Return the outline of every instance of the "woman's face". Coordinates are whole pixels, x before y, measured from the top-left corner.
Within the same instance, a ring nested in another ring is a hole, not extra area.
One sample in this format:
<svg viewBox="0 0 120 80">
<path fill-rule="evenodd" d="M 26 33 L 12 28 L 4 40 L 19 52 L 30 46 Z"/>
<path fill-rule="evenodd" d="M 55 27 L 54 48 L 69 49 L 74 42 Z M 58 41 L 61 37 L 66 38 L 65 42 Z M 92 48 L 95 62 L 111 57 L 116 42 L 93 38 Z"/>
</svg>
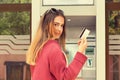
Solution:
<svg viewBox="0 0 120 80">
<path fill-rule="evenodd" d="M 53 22 L 54 26 L 54 31 L 53 38 L 55 39 L 59 39 L 63 31 L 64 22 L 64 18 L 61 16 L 57 16 L 54 20 L 54 24 Z"/>
</svg>

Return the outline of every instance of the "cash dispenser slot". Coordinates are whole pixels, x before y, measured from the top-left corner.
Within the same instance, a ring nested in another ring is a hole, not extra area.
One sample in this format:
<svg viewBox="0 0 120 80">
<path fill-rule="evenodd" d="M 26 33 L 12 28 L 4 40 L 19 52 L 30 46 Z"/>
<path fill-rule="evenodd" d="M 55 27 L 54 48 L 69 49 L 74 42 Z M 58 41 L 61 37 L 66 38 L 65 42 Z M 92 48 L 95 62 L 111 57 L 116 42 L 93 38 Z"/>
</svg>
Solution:
<svg viewBox="0 0 120 80">
<path fill-rule="evenodd" d="M 94 47 L 88 47 L 85 52 L 86 55 L 94 55 Z"/>
</svg>

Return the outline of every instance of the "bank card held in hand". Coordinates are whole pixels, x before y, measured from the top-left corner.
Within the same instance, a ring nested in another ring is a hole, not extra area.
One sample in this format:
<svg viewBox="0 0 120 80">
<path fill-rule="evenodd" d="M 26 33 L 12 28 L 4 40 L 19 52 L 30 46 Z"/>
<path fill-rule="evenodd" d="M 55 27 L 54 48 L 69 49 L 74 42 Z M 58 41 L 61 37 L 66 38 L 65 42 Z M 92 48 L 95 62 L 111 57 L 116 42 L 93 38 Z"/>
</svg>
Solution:
<svg viewBox="0 0 120 80">
<path fill-rule="evenodd" d="M 83 37 L 87 38 L 90 32 L 90 30 L 84 27 L 81 32 L 80 34 L 80 38 L 84 38 Z"/>
</svg>

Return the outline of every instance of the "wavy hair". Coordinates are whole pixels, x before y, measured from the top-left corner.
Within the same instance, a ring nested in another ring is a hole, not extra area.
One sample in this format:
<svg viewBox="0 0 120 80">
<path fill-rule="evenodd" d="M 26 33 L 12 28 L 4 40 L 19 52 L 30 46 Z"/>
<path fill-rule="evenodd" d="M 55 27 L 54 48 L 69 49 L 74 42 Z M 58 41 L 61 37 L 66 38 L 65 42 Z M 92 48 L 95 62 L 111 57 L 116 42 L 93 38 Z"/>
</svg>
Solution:
<svg viewBox="0 0 120 80">
<path fill-rule="evenodd" d="M 62 16 L 64 19 L 63 31 L 61 36 L 60 37 L 58 41 L 60 44 L 60 45 L 63 49 L 64 51 L 65 49 L 65 36 L 66 38 L 65 29 L 66 21 L 63 11 L 59 9 L 52 8 L 49 10 L 47 10 L 41 18 L 40 21 L 36 34 L 32 42 L 31 43 L 31 44 L 27 52 L 26 57 L 26 63 L 31 65 L 35 65 L 35 63 L 37 56 L 39 52 L 40 50 L 41 52 L 41 50 L 44 45 L 49 39 L 53 38 L 53 33 L 54 35 L 53 30 L 54 30 L 53 25 L 54 19 L 58 16 Z"/>
</svg>

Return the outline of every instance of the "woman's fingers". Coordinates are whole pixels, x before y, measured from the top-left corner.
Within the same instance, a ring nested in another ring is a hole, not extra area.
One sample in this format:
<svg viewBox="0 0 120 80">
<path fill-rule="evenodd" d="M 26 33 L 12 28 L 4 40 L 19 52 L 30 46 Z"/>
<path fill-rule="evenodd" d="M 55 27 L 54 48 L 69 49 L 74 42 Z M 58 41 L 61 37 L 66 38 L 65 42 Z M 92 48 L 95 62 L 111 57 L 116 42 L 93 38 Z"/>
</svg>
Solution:
<svg viewBox="0 0 120 80">
<path fill-rule="evenodd" d="M 83 38 L 78 41 L 79 50 L 77 51 L 84 52 L 87 47 L 87 39 L 85 38 Z"/>
</svg>

